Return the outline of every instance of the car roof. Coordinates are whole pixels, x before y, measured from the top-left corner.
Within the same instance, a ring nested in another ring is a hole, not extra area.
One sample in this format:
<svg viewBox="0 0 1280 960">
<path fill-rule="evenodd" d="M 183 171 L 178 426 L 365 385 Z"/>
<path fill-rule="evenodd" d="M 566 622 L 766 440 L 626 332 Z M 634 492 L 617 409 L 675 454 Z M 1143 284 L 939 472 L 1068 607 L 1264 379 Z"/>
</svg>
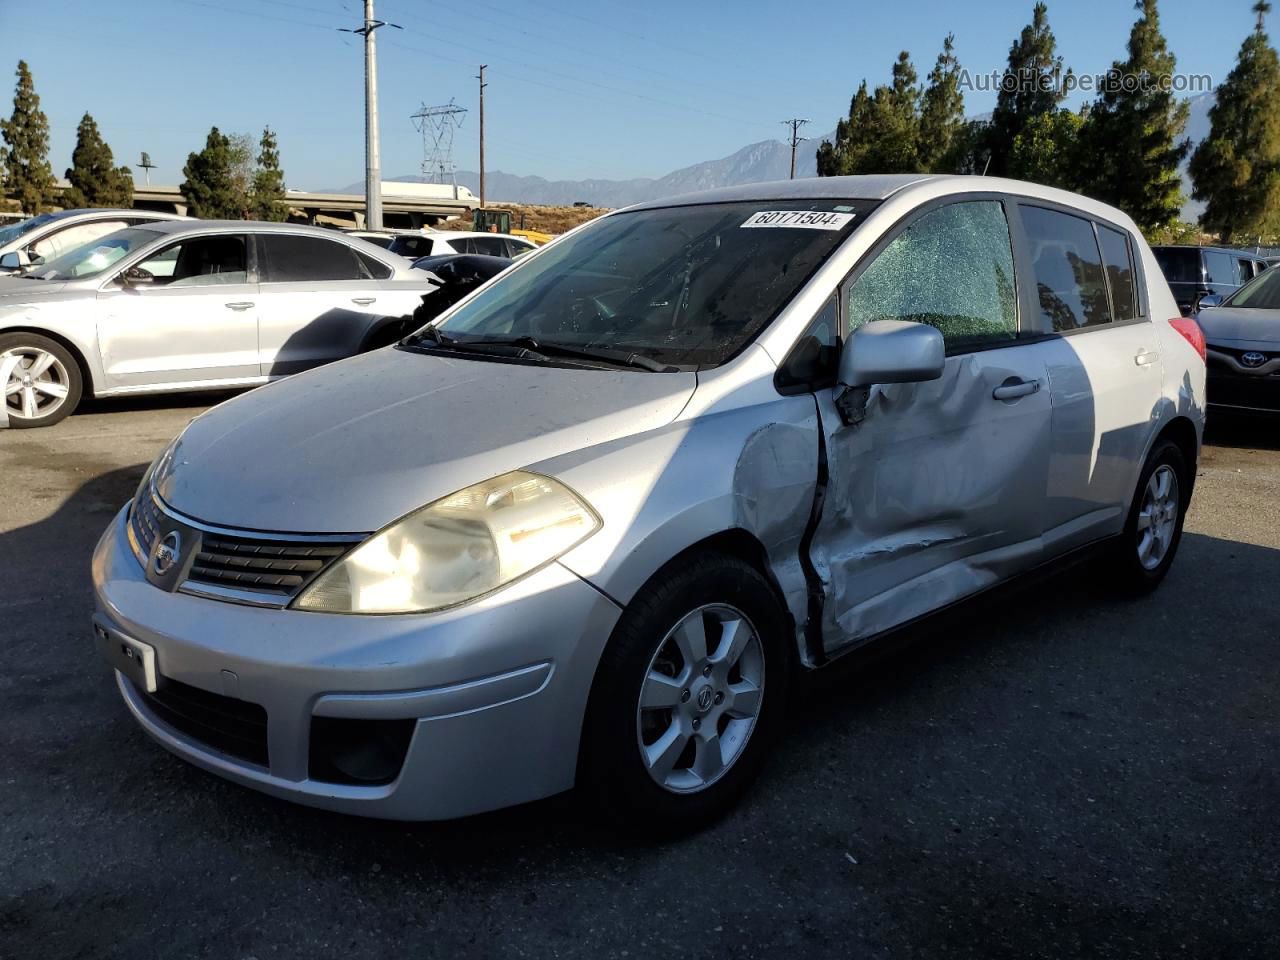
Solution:
<svg viewBox="0 0 1280 960">
<path fill-rule="evenodd" d="M 916 173 L 810 178 L 745 184 L 685 194 L 628 206 L 625 211 L 713 203 L 789 201 L 823 199 L 887 200 L 891 198 L 910 196 L 923 202 L 933 198 L 966 193 L 996 193 L 1039 199 L 1077 209 L 1085 214 L 1104 218 L 1138 233 L 1132 220 L 1120 210 L 1090 198 L 1064 190 L 1019 180 L 971 175 L 944 175 Z M 624 211 L 614 211 L 609 217 Z"/>
<path fill-rule="evenodd" d="M 435 238 L 448 240 L 454 238 L 461 239 L 483 237 L 496 237 L 515 240 L 528 243 L 533 243 L 526 238 L 504 233 L 477 231 L 465 231 L 435 230 L 429 235 Z"/>
<path fill-rule="evenodd" d="M 246 220 L 189 220 L 161 221 L 146 228 L 168 234 L 177 234 L 197 232 L 206 233 L 286 233 L 312 235 L 329 238 L 344 237 L 348 240 L 360 240 L 343 231 L 309 225 Z"/>
<path fill-rule="evenodd" d="M 57 220 L 95 216 L 118 216 L 124 214 L 131 216 L 137 216 L 162 219 L 182 219 L 176 214 L 159 211 L 143 210 L 137 210 L 129 208 L 115 208 L 103 207 L 101 208 L 75 208 L 56 212 L 49 215 L 50 220 Z"/>
<path fill-rule="evenodd" d="M 1152 250 L 1196 250 L 1220 252 L 1256 260 L 1265 260 L 1261 256 L 1250 251 L 1229 247 L 1213 245 L 1169 244 L 1152 245 Z"/>
</svg>

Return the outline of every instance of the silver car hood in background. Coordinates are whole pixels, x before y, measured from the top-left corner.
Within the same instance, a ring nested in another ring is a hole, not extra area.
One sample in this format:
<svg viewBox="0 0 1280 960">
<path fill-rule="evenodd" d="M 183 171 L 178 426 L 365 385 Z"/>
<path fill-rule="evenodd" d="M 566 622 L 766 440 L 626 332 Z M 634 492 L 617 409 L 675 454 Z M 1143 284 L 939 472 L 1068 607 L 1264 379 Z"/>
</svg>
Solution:
<svg viewBox="0 0 1280 960">
<path fill-rule="evenodd" d="M 696 374 L 568 368 L 421 354 L 389 347 L 291 378 L 234 398 L 193 420 L 154 482 L 161 498 L 177 511 L 210 524 L 256 530 L 307 533 L 371 532 L 432 501 L 478 481 L 565 453 L 664 426 L 678 416 L 696 387 Z"/>
<path fill-rule="evenodd" d="M 11 276 L 0 275 L 0 307 L 14 306 L 32 302 L 40 302 L 62 293 L 68 289 L 68 282 L 41 281 Z M 75 290 L 79 292 L 78 286 Z"/>
<path fill-rule="evenodd" d="M 1202 310 L 1196 318 L 1208 342 L 1227 341 L 1243 341 L 1280 343 L 1280 310 L 1219 307 Z"/>
</svg>

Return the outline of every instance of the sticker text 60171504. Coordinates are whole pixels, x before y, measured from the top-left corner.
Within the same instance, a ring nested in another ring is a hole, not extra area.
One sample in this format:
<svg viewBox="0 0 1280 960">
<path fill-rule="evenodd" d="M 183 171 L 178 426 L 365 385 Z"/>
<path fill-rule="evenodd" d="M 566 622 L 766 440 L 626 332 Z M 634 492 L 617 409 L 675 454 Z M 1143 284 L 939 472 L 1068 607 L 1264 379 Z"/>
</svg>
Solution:
<svg viewBox="0 0 1280 960">
<path fill-rule="evenodd" d="M 741 228 L 795 228 L 829 230 L 840 230 L 854 219 L 855 214 L 821 211 L 780 210 L 782 211 L 763 211 L 755 213 L 742 224 Z"/>
</svg>

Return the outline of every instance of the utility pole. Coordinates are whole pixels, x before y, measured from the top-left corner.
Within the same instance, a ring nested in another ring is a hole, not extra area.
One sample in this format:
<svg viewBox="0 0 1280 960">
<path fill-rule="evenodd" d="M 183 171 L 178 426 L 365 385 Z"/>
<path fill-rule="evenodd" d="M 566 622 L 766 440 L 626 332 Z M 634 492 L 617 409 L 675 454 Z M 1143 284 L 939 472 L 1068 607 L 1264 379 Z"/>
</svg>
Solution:
<svg viewBox="0 0 1280 960">
<path fill-rule="evenodd" d="M 374 0 L 364 0 L 364 21 L 361 28 L 354 29 L 340 28 L 344 31 L 364 36 L 365 43 L 365 91 L 366 189 L 366 229 L 379 230 L 382 226 L 382 211 L 379 146 L 379 134 L 377 110 L 376 51 L 375 31 L 382 26 L 390 26 L 401 29 L 398 25 L 374 19 Z"/>
<path fill-rule="evenodd" d="M 790 175 L 789 179 L 795 179 L 796 149 L 799 143 L 809 139 L 798 135 L 798 130 L 801 126 L 811 122 L 809 119 L 794 118 L 782 121 L 784 126 L 789 126 L 791 131 L 789 141 L 791 149 L 790 168 Z"/>
<path fill-rule="evenodd" d="M 488 85 L 485 81 L 484 76 L 487 65 L 481 64 L 479 68 L 478 81 L 479 79 L 479 191 L 480 207 L 485 208 L 485 89 Z"/>
</svg>

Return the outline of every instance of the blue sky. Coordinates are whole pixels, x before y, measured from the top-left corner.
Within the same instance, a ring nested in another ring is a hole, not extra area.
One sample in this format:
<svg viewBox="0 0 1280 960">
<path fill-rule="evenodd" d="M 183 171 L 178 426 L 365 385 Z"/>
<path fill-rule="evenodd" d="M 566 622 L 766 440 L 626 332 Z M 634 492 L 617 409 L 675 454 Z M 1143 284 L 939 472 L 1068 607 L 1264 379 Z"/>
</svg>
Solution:
<svg viewBox="0 0 1280 960">
<path fill-rule="evenodd" d="M 954 33 L 960 62 L 976 74 L 1002 67 L 1013 39 L 1029 19 L 1033 0 L 855 2 L 851 0 L 713 0 L 457 0 L 377 0 L 377 15 L 405 27 L 378 33 L 383 175 L 416 174 L 422 160 L 421 139 L 408 118 L 419 105 L 455 101 L 469 108 L 454 149 L 459 168 L 477 167 L 476 65 L 488 62 L 487 147 L 489 169 L 570 179 L 659 176 L 681 166 L 726 155 L 746 144 L 782 135 L 782 118 L 811 117 L 810 133 L 831 130 L 861 78 L 883 83 L 899 49 L 909 50 L 923 79 L 949 31 Z M 361 0 L 0 0 L 0 111 L 8 115 L 13 68 L 21 57 L 29 62 L 52 129 L 52 163 L 60 175 L 68 164 L 78 121 L 85 109 L 94 115 L 119 161 L 134 162 L 144 149 L 158 166 L 153 183 L 178 183 L 187 153 L 201 146 L 210 126 L 257 135 L 266 123 L 278 131 L 289 186 L 317 190 L 357 182 L 363 175 L 362 42 L 336 27 L 359 25 Z M 1164 0 L 1162 24 L 1182 70 L 1224 78 L 1253 20 L 1249 0 L 1218 3 Z M 1079 72 L 1101 71 L 1121 55 L 1135 11 L 1119 0 L 1050 1 L 1050 20 L 1068 64 Z M 975 92 L 966 99 L 969 114 L 990 110 L 995 95 Z"/>
</svg>

